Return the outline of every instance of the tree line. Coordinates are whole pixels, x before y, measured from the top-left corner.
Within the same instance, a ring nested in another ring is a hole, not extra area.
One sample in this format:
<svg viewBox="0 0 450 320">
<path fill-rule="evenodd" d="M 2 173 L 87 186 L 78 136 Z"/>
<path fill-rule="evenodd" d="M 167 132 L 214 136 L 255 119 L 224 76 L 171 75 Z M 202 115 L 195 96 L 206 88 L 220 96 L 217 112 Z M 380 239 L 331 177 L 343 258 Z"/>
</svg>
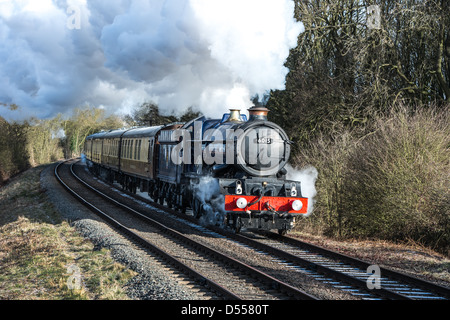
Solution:
<svg viewBox="0 0 450 320">
<path fill-rule="evenodd" d="M 157 105 L 153 103 L 143 103 L 127 116 L 107 115 L 104 109 L 89 107 L 77 107 L 69 118 L 65 118 L 61 115 L 46 120 L 33 118 L 20 122 L 15 121 L 9 122 L 0 117 L 0 185 L 10 177 L 32 166 L 53 162 L 59 159 L 70 158 L 81 155 L 85 139 L 88 135 L 98 132 L 128 127 L 161 125 L 173 122 L 190 120 L 201 115 L 190 108 L 179 117 L 172 115 L 162 115 Z M 19 106 L 1 104 L 13 110 L 20 110 Z"/>
<path fill-rule="evenodd" d="M 78 108 L 70 119 L 63 119 L 61 115 L 51 119 L 45 120 L 33 118 L 20 122 L 15 121 L 9 122 L 0 117 L 0 184 L 13 175 L 22 171 L 30 167 L 51 162 L 74 155 L 79 154 L 86 136 L 98 130 L 112 128 L 116 126 L 122 126 L 122 122 L 117 117 L 106 117 L 103 110 L 100 109 Z M 20 110 L 20 107 L 16 106 L 12 110 Z"/>
<path fill-rule="evenodd" d="M 284 127 L 293 143 L 294 164 L 300 167 L 311 165 L 317 168 L 319 174 L 316 183 L 317 194 L 314 213 L 299 224 L 299 229 L 334 237 L 356 237 L 417 242 L 450 255 L 450 123 L 449 119 L 450 85 L 450 0 L 402 0 L 396 1 L 376 0 L 295 0 L 295 17 L 304 24 L 305 31 L 299 35 L 297 48 L 292 49 L 286 63 L 289 70 L 286 80 L 286 89 L 271 91 L 267 104 L 270 119 Z"/>
<path fill-rule="evenodd" d="M 373 116 L 389 112 L 393 104 L 403 103 L 413 109 L 436 105 L 440 107 L 446 106 L 450 97 L 450 0 L 405 0 L 395 1 L 353 0 L 334 1 L 330 0 L 295 0 L 295 17 L 304 24 L 305 30 L 298 38 L 298 46 L 292 50 L 286 64 L 290 71 L 286 81 L 286 90 L 272 90 L 268 104 L 272 120 L 290 125 L 289 135 L 300 145 L 322 132 L 330 132 L 337 123 L 352 127 L 364 126 Z M 370 21 L 379 18 L 379 24 L 375 25 Z M 377 9 L 368 13 L 370 7 Z"/>
</svg>

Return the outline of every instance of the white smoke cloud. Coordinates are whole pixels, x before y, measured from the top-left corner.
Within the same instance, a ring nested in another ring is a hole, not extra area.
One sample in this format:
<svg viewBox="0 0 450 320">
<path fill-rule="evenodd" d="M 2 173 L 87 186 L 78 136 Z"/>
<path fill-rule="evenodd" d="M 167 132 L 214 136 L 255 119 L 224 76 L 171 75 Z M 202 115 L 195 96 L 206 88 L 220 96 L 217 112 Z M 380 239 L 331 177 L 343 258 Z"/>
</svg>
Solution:
<svg viewBox="0 0 450 320">
<path fill-rule="evenodd" d="M 0 103 L 17 104 L 25 116 L 49 117 L 85 104 L 104 107 L 110 111 L 125 112 L 145 101 L 153 100 L 167 113 L 179 113 L 192 106 L 211 116 L 217 116 L 230 107 L 249 107 L 251 95 L 262 95 L 269 89 L 283 89 L 287 72 L 284 63 L 304 26 L 293 18 L 294 2 L 290 0 L 125 0 L 118 1 L 90 0 L 24 0 L 10 1 L 0 0 Z M 68 8 L 77 8 L 79 28 L 68 28 L 68 22 L 75 13 Z M 19 118 L 18 113 L 0 106 L 0 117 Z"/>
<path fill-rule="evenodd" d="M 302 197 L 308 198 L 308 210 L 306 216 L 309 216 L 313 212 L 315 201 L 315 197 L 317 193 L 315 185 L 318 176 L 318 172 L 316 168 L 310 166 L 300 169 L 295 168 L 288 164 L 287 163 L 286 167 L 287 173 L 286 177 L 288 180 L 301 181 L 301 193 Z"/>
</svg>

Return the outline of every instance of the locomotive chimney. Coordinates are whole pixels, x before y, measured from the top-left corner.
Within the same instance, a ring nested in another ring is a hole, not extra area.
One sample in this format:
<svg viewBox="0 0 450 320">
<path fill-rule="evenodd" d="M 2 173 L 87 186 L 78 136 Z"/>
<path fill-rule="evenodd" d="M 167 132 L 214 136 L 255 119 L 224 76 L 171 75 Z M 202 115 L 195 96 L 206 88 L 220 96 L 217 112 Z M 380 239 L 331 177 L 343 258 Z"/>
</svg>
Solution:
<svg viewBox="0 0 450 320">
<path fill-rule="evenodd" d="M 241 122 L 240 115 L 240 109 L 230 109 L 230 116 L 227 120 L 227 122 Z"/>
<path fill-rule="evenodd" d="M 267 115 L 269 111 L 270 110 L 264 107 L 258 107 L 254 106 L 249 109 L 248 108 L 249 114 L 249 121 L 260 120 L 266 121 L 267 119 Z"/>
</svg>

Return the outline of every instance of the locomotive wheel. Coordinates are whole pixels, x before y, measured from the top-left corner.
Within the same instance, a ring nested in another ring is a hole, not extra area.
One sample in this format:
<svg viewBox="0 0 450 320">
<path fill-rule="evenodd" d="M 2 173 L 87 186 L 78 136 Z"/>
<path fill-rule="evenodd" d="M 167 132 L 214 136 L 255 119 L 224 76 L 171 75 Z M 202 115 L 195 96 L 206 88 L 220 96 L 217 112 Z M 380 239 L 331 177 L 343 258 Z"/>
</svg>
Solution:
<svg viewBox="0 0 450 320">
<path fill-rule="evenodd" d="M 153 189 L 153 191 L 151 193 L 151 197 L 154 202 L 158 202 L 158 191 L 157 189 Z"/>
<path fill-rule="evenodd" d="M 240 233 L 242 226 L 242 222 L 240 217 L 236 217 L 236 219 L 234 221 L 234 230 L 236 234 Z"/>
<path fill-rule="evenodd" d="M 174 206 L 175 201 L 174 200 L 174 194 L 173 192 L 169 192 L 169 194 L 166 200 L 167 202 L 168 209 L 169 208 L 173 208 Z"/>
<path fill-rule="evenodd" d="M 167 197 L 166 202 L 167 200 L 167 205 L 169 208 L 173 208 L 176 203 L 176 194 L 173 186 L 170 186 L 167 193 Z"/>
<path fill-rule="evenodd" d="M 180 195 L 179 197 L 181 197 L 179 201 L 177 200 L 175 203 L 177 204 L 175 205 L 178 210 L 180 210 L 184 215 L 186 212 L 188 206 L 189 208 L 189 204 L 187 203 L 185 203 L 184 199 L 183 201 L 183 196 Z"/>
<path fill-rule="evenodd" d="M 191 205 L 193 212 L 194 217 L 198 219 L 199 218 L 203 215 L 203 206 L 201 200 L 196 197 L 194 197 L 192 201 L 192 205 Z"/>
<path fill-rule="evenodd" d="M 284 229 L 278 229 L 278 234 L 283 236 L 287 234 L 287 230 L 283 228 Z"/>
</svg>

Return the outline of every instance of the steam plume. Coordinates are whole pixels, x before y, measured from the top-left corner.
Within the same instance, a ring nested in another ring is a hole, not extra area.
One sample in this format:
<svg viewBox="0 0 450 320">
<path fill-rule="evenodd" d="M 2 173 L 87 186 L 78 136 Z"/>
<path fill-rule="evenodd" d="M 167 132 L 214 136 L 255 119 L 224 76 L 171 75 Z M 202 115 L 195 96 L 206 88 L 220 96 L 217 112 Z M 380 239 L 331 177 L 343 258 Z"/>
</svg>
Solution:
<svg viewBox="0 0 450 320">
<path fill-rule="evenodd" d="M 306 167 L 300 170 L 292 167 L 291 165 L 287 164 L 286 166 L 287 174 L 286 178 L 289 180 L 300 181 L 301 183 L 301 192 L 302 196 L 308 198 L 308 210 L 306 216 L 308 216 L 313 212 L 315 201 L 315 197 L 317 193 L 315 186 L 315 183 L 318 177 L 318 173 L 317 169 L 311 166 Z"/>
<path fill-rule="evenodd" d="M 191 106 L 210 116 L 217 116 L 231 106 L 244 108 L 250 105 L 250 98 L 258 93 L 260 97 L 269 89 L 283 89 L 287 70 L 284 65 L 290 49 L 297 44 L 297 37 L 304 27 L 293 19 L 294 2 L 290 0 L 126 0 L 119 1 L 56 0 L 25 0 L 21 1 L 0 1 L 0 103 L 21 105 L 21 114 L 0 106 L 0 115 L 9 118 L 18 118 L 22 114 L 49 118 L 59 112 L 64 114 L 73 108 L 86 104 L 104 108 L 112 112 L 125 113 L 139 104 L 150 100 L 158 103 L 163 112 L 180 114 Z M 80 24 L 75 28 L 68 28 L 72 18 Z"/>
</svg>

